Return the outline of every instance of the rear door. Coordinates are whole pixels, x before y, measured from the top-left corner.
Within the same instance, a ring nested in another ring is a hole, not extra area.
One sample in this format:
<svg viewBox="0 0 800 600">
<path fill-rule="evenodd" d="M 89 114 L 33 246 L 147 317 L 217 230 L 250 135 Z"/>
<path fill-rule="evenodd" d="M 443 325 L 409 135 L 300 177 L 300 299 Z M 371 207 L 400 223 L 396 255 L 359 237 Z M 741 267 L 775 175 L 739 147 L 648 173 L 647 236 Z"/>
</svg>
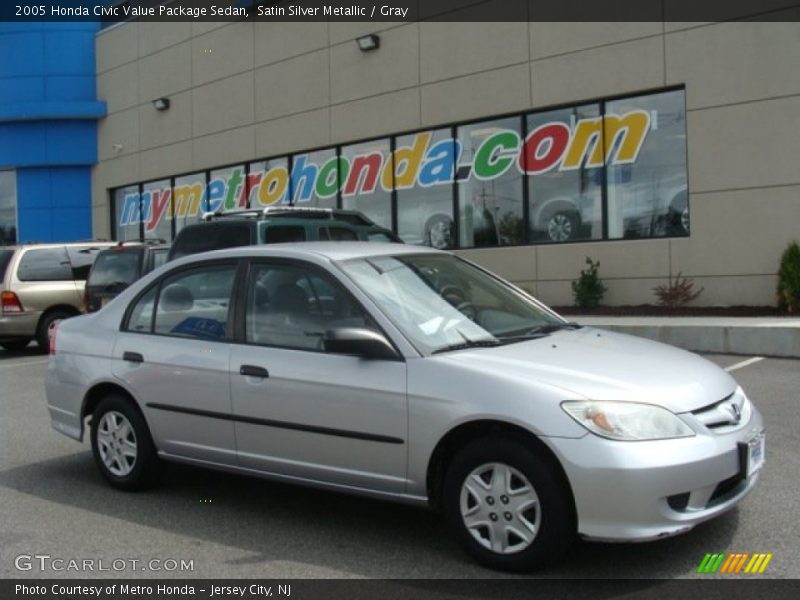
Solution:
<svg viewBox="0 0 800 600">
<path fill-rule="evenodd" d="M 222 261 L 180 269 L 162 279 L 132 303 L 122 330 L 118 336 L 113 353 L 113 374 L 126 383 L 144 410 L 159 449 L 170 454 L 191 459 L 227 464 L 236 463 L 228 371 L 230 348 L 229 344 L 231 296 L 237 265 L 234 261 Z"/>
</svg>

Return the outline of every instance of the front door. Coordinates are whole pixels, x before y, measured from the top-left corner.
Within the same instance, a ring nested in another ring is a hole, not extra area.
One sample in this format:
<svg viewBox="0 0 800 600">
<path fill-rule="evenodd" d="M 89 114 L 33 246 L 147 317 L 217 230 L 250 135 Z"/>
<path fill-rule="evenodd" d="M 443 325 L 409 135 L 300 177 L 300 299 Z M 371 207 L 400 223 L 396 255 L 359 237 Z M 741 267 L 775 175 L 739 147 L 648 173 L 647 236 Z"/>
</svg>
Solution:
<svg viewBox="0 0 800 600">
<path fill-rule="evenodd" d="M 407 425 L 406 366 L 403 360 L 369 360 L 354 356 L 325 353 L 322 342 L 324 331 L 338 327 L 376 327 L 360 305 L 328 275 L 311 266 L 257 263 L 251 266 L 247 282 L 244 321 L 244 343 L 232 346 L 230 364 L 233 408 L 240 461 L 243 466 L 302 479 L 397 493 L 403 491 L 406 477 Z"/>
</svg>

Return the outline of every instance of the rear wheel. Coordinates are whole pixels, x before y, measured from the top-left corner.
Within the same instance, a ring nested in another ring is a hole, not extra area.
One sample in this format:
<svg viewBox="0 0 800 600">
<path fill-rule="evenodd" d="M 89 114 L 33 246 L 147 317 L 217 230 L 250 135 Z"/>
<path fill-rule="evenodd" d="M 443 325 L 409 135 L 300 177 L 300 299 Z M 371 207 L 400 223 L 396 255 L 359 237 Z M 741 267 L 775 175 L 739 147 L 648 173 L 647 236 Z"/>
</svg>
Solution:
<svg viewBox="0 0 800 600">
<path fill-rule="evenodd" d="M 113 486 L 127 490 L 137 490 L 146 489 L 156 483 L 160 469 L 160 461 L 146 422 L 140 412 L 128 399 L 116 394 L 112 394 L 101 400 L 93 414 L 91 432 L 92 449 L 95 461 L 102 474 Z"/>
<path fill-rule="evenodd" d="M 36 340 L 39 346 L 40 352 L 48 352 L 50 335 L 60 321 L 74 316 L 74 313 L 67 312 L 66 310 L 54 310 L 45 314 L 41 319 L 37 328 L 36 336 Z"/>
<path fill-rule="evenodd" d="M 446 473 L 443 492 L 443 503 L 448 523 L 464 549 L 480 563 L 491 568 L 512 571 L 527 571 L 535 569 L 559 557 L 568 547 L 575 535 L 575 526 L 569 494 L 554 468 L 524 444 L 503 438 L 482 438 L 471 443 L 456 455 Z"/>
<path fill-rule="evenodd" d="M 0 343 L 0 344 L 5 350 L 12 351 L 21 351 L 27 347 L 31 340 L 29 339 L 25 339 L 21 340 L 5 341 Z"/>
</svg>

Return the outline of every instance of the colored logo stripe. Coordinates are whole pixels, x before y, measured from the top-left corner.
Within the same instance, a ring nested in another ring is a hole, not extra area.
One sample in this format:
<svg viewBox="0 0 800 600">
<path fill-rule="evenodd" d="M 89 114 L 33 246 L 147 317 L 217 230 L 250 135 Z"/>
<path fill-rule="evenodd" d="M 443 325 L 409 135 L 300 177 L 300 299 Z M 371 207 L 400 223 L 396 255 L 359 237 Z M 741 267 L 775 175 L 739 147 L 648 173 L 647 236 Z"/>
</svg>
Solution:
<svg viewBox="0 0 800 600">
<path fill-rule="evenodd" d="M 748 574 L 764 573 L 768 564 L 773 557 L 773 553 L 733 553 L 729 554 L 723 553 L 707 553 L 704 557 L 697 569 L 697 573 L 710 574 L 720 573 L 721 574 L 738 574 L 742 572 Z"/>
</svg>

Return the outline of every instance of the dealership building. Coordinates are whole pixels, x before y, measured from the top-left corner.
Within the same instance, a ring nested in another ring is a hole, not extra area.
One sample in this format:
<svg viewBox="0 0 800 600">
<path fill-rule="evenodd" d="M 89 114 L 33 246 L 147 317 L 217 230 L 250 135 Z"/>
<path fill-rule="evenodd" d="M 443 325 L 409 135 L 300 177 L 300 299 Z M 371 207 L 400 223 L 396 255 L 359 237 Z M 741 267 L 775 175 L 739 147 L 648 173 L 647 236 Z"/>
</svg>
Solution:
<svg viewBox="0 0 800 600">
<path fill-rule="evenodd" d="M 96 101 L 105 103 L 105 114 L 97 116 L 96 164 L 91 170 L 91 207 L 87 196 L 85 222 L 95 237 L 119 239 L 171 238 L 205 212 L 277 206 L 337 207 L 360 210 L 410 243 L 450 248 L 525 287 L 549 304 L 571 304 L 571 284 L 589 257 L 600 262 L 600 274 L 608 286 L 607 305 L 655 303 L 654 287 L 681 273 L 704 289 L 694 305 L 772 305 L 780 254 L 790 240 L 800 238 L 800 81 L 793 66 L 800 63 L 800 38 L 796 22 L 661 23 L 566 23 L 512 22 L 341 23 L 319 22 L 120 23 L 95 32 Z M 40 231 L 28 236 L 23 226 L 24 202 L 18 190 L 19 239 L 41 239 Z M 11 179 L 15 171 L 0 163 L 0 177 Z M 23 168 L 15 172 L 19 191 Z"/>
</svg>

